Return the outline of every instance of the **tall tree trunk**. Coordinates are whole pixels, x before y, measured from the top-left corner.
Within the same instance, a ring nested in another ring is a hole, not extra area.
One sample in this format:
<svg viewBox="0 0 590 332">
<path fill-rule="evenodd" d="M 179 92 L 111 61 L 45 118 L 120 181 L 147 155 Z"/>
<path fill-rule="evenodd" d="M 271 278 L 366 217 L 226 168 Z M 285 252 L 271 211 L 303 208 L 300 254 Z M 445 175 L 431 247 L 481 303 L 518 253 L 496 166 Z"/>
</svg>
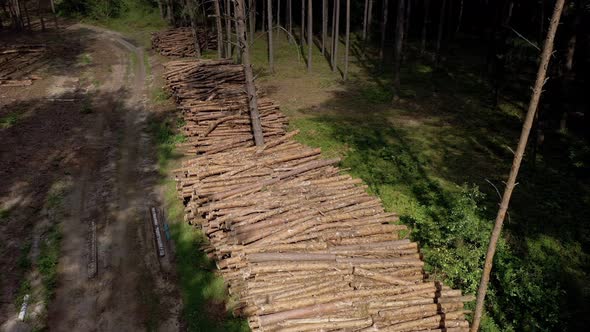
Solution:
<svg viewBox="0 0 590 332">
<path fill-rule="evenodd" d="M 340 29 L 339 31 L 340 5 L 340 0 L 335 0 L 335 15 L 334 19 L 335 23 L 334 22 L 335 29 L 334 27 L 333 44 L 333 64 L 332 71 L 335 72 L 337 68 L 338 64 L 338 56 L 339 34 Z"/>
<path fill-rule="evenodd" d="M 290 34 L 292 35 L 292 0 L 288 0 L 288 29 Z"/>
<path fill-rule="evenodd" d="M 307 66 L 308 72 L 311 72 L 312 66 L 312 45 L 313 47 L 312 34 L 313 31 L 312 26 L 313 19 L 312 8 L 312 0 L 308 0 L 308 17 L 307 24 L 308 22 L 307 33 L 308 53 Z"/>
<path fill-rule="evenodd" d="M 248 7 L 248 19 L 250 34 L 250 40 L 253 41 L 255 37 L 255 23 L 256 11 L 255 0 L 249 0 Z"/>
<path fill-rule="evenodd" d="M 385 44 L 386 30 L 388 15 L 388 0 L 383 0 L 383 5 L 382 9 L 383 13 L 381 24 L 381 37 L 379 53 L 379 57 L 381 61 L 384 61 L 384 50 Z"/>
<path fill-rule="evenodd" d="M 304 47 L 305 33 L 305 4 L 306 0 L 301 0 L 301 18 L 300 35 L 301 45 L 302 49 Z"/>
<path fill-rule="evenodd" d="M 367 26 L 368 10 L 368 6 L 369 0 L 365 0 L 364 8 L 363 25 L 362 39 L 365 40 L 366 40 L 367 34 Z"/>
<path fill-rule="evenodd" d="M 335 71 L 334 66 L 335 68 L 334 61 L 334 48 L 335 42 L 334 44 L 335 39 L 334 39 L 336 24 L 336 1 L 338 0 L 333 0 L 332 13 L 331 41 L 330 60 L 330 64 L 332 68 L 333 71 Z"/>
<path fill-rule="evenodd" d="M 209 49 L 208 40 L 210 33 L 209 29 L 208 16 L 207 10 L 206 3 L 205 1 L 200 1 L 201 3 L 201 7 L 203 18 L 203 28 L 205 35 L 205 42 L 203 46 L 203 49 L 208 51 Z M 199 8 L 198 3 L 197 4 L 197 8 Z"/>
<path fill-rule="evenodd" d="M 24 9 L 25 15 L 25 17 L 27 21 L 27 28 L 30 32 L 32 30 L 31 25 L 30 17 L 29 14 L 28 10 L 27 1 L 25 0 L 23 0 L 23 5 L 22 5 Z"/>
<path fill-rule="evenodd" d="M 263 6 L 262 4 L 263 9 L 262 12 L 261 29 L 263 33 L 266 31 L 265 29 L 267 17 L 266 13 L 267 7 L 267 2 L 264 0 L 262 0 Z"/>
<path fill-rule="evenodd" d="M 328 9 L 328 4 L 327 0 L 322 0 L 322 55 L 326 56 L 325 55 L 325 53 L 327 34 L 328 19 L 327 15 Z"/>
<path fill-rule="evenodd" d="M 400 84 L 400 74 L 402 54 L 402 48 L 404 36 L 404 26 L 405 6 L 405 0 L 398 0 L 397 17 L 396 21 L 395 34 L 395 41 L 393 58 L 394 70 L 394 97 L 395 99 L 399 98 Z"/>
<path fill-rule="evenodd" d="M 549 63 L 553 49 L 553 45 L 556 32 L 560 19 L 564 4 L 564 0 L 557 0 L 555 5 L 554 10 L 541 56 L 536 79 L 526 117 L 522 129 L 520 137 L 513 161 L 509 176 L 495 222 L 486 256 L 482 275 L 477 295 L 476 308 L 474 314 L 470 332 L 477 332 L 479 327 L 483 310 L 485 297 L 492 267 L 494 255 L 501 232 L 503 224 L 514 188 L 529 136 L 533 120 L 535 116 L 545 80 Z"/>
<path fill-rule="evenodd" d="M 157 3 L 158 1 L 158 6 L 161 18 L 164 19 L 166 18 L 165 15 L 163 6 L 162 1 L 163 0 L 158 0 Z"/>
<path fill-rule="evenodd" d="M 37 14 L 40 20 L 42 31 L 46 31 L 45 24 L 41 7 L 41 1 L 38 2 L 37 10 Z M 0 18 L 0 29 L 2 29 L 2 22 Z"/>
<path fill-rule="evenodd" d="M 367 19 L 367 38 L 371 39 L 371 33 L 373 14 L 373 6 L 374 0 L 369 0 L 368 14 Z"/>
<path fill-rule="evenodd" d="M 236 47 L 236 55 L 238 63 L 241 63 L 241 53 L 238 48 L 239 48 L 238 36 L 237 35 L 238 28 L 238 24 L 237 20 L 234 19 L 234 25 L 236 36 L 236 41 L 234 47 L 235 49 Z M 236 2 L 237 1 L 233 0 L 230 2 L 233 4 L 234 8 L 234 18 L 235 16 L 235 8 Z M 244 11 L 244 16 L 245 14 L 245 9 L 243 9 Z"/>
<path fill-rule="evenodd" d="M 350 0 L 346 0 L 346 29 L 345 50 L 345 65 L 343 78 L 345 81 L 348 79 L 349 59 L 350 34 Z"/>
<path fill-rule="evenodd" d="M 230 0 L 226 0 L 224 8 L 225 12 L 225 17 L 226 39 L 226 53 L 224 57 L 229 58 L 233 57 L 232 53 L 231 36 L 231 15 Z"/>
<path fill-rule="evenodd" d="M 54 2 L 53 0 L 50 0 L 50 3 L 54 19 L 55 28 L 57 29 L 59 28 L 58 23 L 55 7 Z"/>
<path fill-rule="evenodd" d="M 441 59 L 441 47 L 444 28 L 445 20 L 445 18 L 446 0 L 442 0 L 442 2 L 440 12 L 438 29 L 438 33 L 436 46 L 435 57 L 436 66 L 438 67 L 440 65 Z"/>
<path fill-rule="evenodd" d="M 404 20 L 404 41 L 408 40 L 409 36 L 410 29 L 411 9 L 412 0 L 408 0 L 406 6 L 406 10 Z"/>
<path fill-rule="evenodd" d="M 187 9 L 193 35 L 193 39 L 196 55 L 199 59 L 201 56 L 201 50 L 197 28 L 196 17 L 196 11 L 194 5 L 194 1 L 197 1 L 195 0 L 188 0 L 187 3 Z"/>
<path fill-rule="evenodd" d="M 175 24 L 175 19 L 173 9 L 173 0 L 167 0 L 167 19 L 169 23 L 170 24 L 174 26 Z"/>
<path fill-rule="evenodd" d="M 455 34 L 459 32 L 462 24 L 463 13 L 464 7 L 464 0 L 460 0 L 459 11 L 459 12 L 457 20 L 457 26 L 455 32 Z"/>
<path fill-rule="evenodd" d="M 219 59 L 223 58 L 223 41 L 222 22 L 220 6 L 219 1 L 221 0 L 213 0 L 216 19 L 217 44 L 218 57 Z"/>
<path fill-rule="evenodd" d="M 424 0 L 424 20 L 422 28 L 421 40 L 420 53 L 422 55 L 424 54 L 426 49 L 427 31 L 428 26 L 430 21 L 429 18 L 430 0 Z"/>
<path fill-rule="evenodd" d="M 277 36 L 280 28 L 280 22 L 281 4 L 281 0 L 277 0 L 277 9 L 276 18 L 277 34 Z"/>
<path fill-rule="evenodd" d="M 254 82 L 254 77 L 249 52 L 249 46 L 246 37 L 245 19 L 244 0 L 236 0 L 234 9 L 238 26 L 237 32 L 239 49 L 243 63 L 246 85 L 246 89 L 248 96 L 248 101 L 253 134 L 256 146 L 260 146 L 264 145 L 264 139 L 258 107 L 256 89 Z"/>
<path fill-rule="evenodd" d="M 272 15 L 272 0 L 267 0 L 267 8 L 268 30 L 267 28 L 268 36 L 268 51 L 269 65 L 269 69 L 270 73 L 274 73 L 274 56 L 272 28 L 272 24 L 273 20 Z"/>
</svg>

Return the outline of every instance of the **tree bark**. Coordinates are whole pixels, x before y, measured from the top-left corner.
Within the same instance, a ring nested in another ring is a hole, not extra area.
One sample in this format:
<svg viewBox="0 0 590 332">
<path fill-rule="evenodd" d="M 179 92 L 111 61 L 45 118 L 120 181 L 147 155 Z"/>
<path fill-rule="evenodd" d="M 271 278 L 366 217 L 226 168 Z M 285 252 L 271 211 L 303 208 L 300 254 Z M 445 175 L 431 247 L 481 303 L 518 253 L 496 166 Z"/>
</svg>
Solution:
<svg viewBox="0 0 590 332">
<path fill-rule="evenodd" d="M 408 39 L 410 27 L 411 9 L 412 0 L 408 0 L 406 6 L 406 10 L 404 18 L 404 40 L 406 40 Z"/>
<path fill-rule="evenodd" d="M 254 41 L 255 35 L 255 25 L 256 9 L 255 0 L 249 0 L 248 9 L 248 19 L 250 34 L 250 40 Z"/>
<path fill-rule="evenodd" d="M 327 0 L 322 0 L 322 55 L 326 56 L 325 55 L 325 53 L 327 34 L 327 30 L 328 22 L 327 18 L 328 4 Z"/>
<path fill-rule="evenodd" d="M 371 39 L 371 34 L 372 20 L 373 16 L 372 14 L 373 10 L 373 6 L 374 0 L 369 0 L 368 14 L 367 21 L 367 38 Z"/>
<path fill-rule="evenodd" d="M 245 76 L 247 95 L 248 93 L 250 115 L 253 134 L 256 146 L 260 146 L 264 145 L 264 141 L 260 117 L 258 110 L 258 105 L 253 73 L 249 52 L 249 47 L 246 38 L 244 6 L 244 0 L 236 0 L 234 6 L 238 30 L 237 32 L 239 48 L 243 64 Z"/>
<path fill-rule="evenodd" d="M 301 45 L 302 49 L 304 47 L 305 33 L 305 4 L 306 0 L 301 0 L 301 20 L 300 35 Z"/>
<path fill-rule="evenodd" d="M 340 6 L 340 0 L 335 0 L 335 26 L 333 40 L 333 64 L 332 71 L 335 72 L 337 68 L 338 62 L 338 55 L 339 33 L 339 28 Z"/>
<path fill-rule="evenodd" d="M 379 57 L 381 61 L 384 61 L 384 50 L 385 44 L 386 30 L 388 14 L 388 0 L 383 0 L 383 8 L 382 6 L 383 13 L 381 25 L 381 37 L 379 53 Z"/>
<path fill-rule="evenodd" d="M 223 58 L 223 38 L 222 25 L 221 12 L 219 2 L 221 0 L 213 0 L 216 19 L 217 44 L 218 57 L 219 59 Z"/>
<path fill-rule="evenodd" d="M 226 39 L 226 52 L 225 57 L 228 58 L 232 57 L 231 33 L 231 21 L 230 19 L 231 15 L 230 0 L 226 0 L 225 3 L 225 17 Z"/>
<path fill-rule="evenodd" d="M 345 50 L 345 65 L 343 79 L 346 81 L 348 77 L 349 61 L 349 55 L 350 33 L 350 0 L 346 0 L 346 29 Z"/>
<path fill-rule="evenodd" d="M 308 0 L 308 20 L 307 35 L 308 51 L 307 68 L 308 72 L 311 72 L 312 66 L 312 45 L 313 47 L 312 34 L 313 31 L 312 26 L 313 22 L 312 7 L 312 0 Z"/>
<path fill-rule="evenodd" d="M 267 17 L 266 13 L 267 7 L 267 2 L 264 0 L 262 0 L 263 4 L 262 16 L 261 25 L 261 29 L 263 33 L 267 31 L 265 29 Z"/>
<path fill-rule="evenodd" d="M 444 27 L 445 19 L 446 0 L 442 0 L 441 8 L 440 13 L 439 20 L 438 33 L 436 46 L 435 57 L 436 66 L 438 67 L 440 65 L 441 57 L 441 47 Z"/>
<path fill-rule="evenodd" d="M 165 16 L 164 8 L 163 10 L 162 0 L 158 0 L 157 3 L 158 1 L 158 6 L 161 18 L 163 19 L 167 18 Z"/>
<path fill-rule="evenodd" d="M 290 34 L 292 35 L 292 0 L 288 0 L 288 29 Z"/>
<path fill-rule="evenodd" d="M 424 0 L 424 20 L 422 28 L 421 40 L 420 53 L 422 55 L 424 54 L 426 49 L 427 31 L 428 26 L 430 21 L 429 22 L 429 18 L 430 0 Z"/>
<path fill-rule="evenodd" d="M 280 21 L 281 5 L 281 0 L 277 0 L 277 11 L 276 15 L 277 29 L 277 36 L 278 34 L 280 25 Z"/>
<path fill-rule="evenodd" d="M 268 36 L 268 51 L 269 65 L 269 69 L 270 73 L 274 73 L 274 51 L 273 47 L 272 22 L 273 21 L 272 14 L 272 0 L 267 0 L 267 8 L 268 30 L 267 28 Z"/>
<path fill-rule="evenodd" d="M 483 310 L 484 302 L 497 243 L 501 234 L 503 223 L 516 182 L 519 170 L 525 150 L 533 121 L 536 113 L 543 86 L 546 80 L 547 70 L 553 49 L 553 45 L 555 36 L 559 23 L 564 4 L 564 0 L 557 0 L 554 9 L 549 28 L 541 56 L 536 79 L 527 113 L 513 161 L 509 176 L 492 232 L 481 279 L 477 295 L 476 307 L 470 332 L 477 332 L 479 327 Z"/>
<path fill-rule="evenodd" d="M 366 40 L 367 34 L 367 24 L 368 10 L 368 6 L 369 0 L 365 0 L 364 8 L 363 25 L 362 39 L 365 40 Z"/>
<path fill-rule="evenodd" d="M 194 5 L 193 1 L 197 1 L 195 0 L 188 0 L 187 3 L 187 9 L 189 13 L 188 14 L 193 34 L 193 39 L 195 50 L 196 56 L 200 58 L 201 56 L 201 52 L 198 33 L 197 31 L 196 14 Z"/>
<path fill-rule="evenodd" d="M 59 28 L 58 23 L 55 7 L 54 2 L 53 0 L 50 0 L 50 3 L 54 19 L 54 21 L 56 29 L 58 29 Z"/>
<path fill-rule="evenodd" d="M 173 1 L 171 0 L 167 0 L 167 10 L 166 12 L 167 16 L 168 23 L 174 26 L 175 24 L 175 22 L 173 10 Z"/>
<path fill-rule="evenodd" d="M 405 0 L 398 0 L 397 17 L 396 21 L 395 36 L 395 41 L 393 58 L 394 66 L 394 99 L 399 97 L 400 85 L 400 74 L 402 54 L 402 48 L 404 36 L 404 28 L 405 4 Z"/>
</svg>

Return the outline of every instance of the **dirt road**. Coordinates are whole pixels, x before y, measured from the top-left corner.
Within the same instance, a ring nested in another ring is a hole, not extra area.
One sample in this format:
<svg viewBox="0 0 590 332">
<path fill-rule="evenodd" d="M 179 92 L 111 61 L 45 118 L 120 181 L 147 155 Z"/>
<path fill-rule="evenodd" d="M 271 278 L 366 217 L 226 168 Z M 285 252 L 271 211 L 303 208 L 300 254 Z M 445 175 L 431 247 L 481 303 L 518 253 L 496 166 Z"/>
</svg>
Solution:
<svg viewBox="0 0 590 332">
<path fill-rule="evenodd" d="M 174 331 L 179 330 L 180 298 L 174 282 L 174 274 L 169 267 L 169 262 L 158 259 L 148 212 L 149 207 L 159 205 L 156 190 L 158 177 L 154 151 L 147 128 L 149 112 L 146 95 L 146 68 L 143 51 L 115 33 L 89 26 L 74 25 L 61 33 L 82 40 L 83 53 L 77 60 L 85 70 L 61 70 L 60 75 L 53 74 L 44 97 L 65 102 L 83 100 L 80 119 L 67 140 L 72 146 L 54 146 L 55 151 L 67 148 L 74 155 L 54 170 L 59 173 L 64 166 L 70 186 L 63 200 L 65 213 L 59 223 L 62 237 L 55 296 L 46 310 L 48 328 L 52 331 L 134 331 L 147 330 Z M 19 197 L 13 191 L 4 196 L 11 196 L 13 201 Z M 7 309 L 9 322 L 15 313 Z M 12 325 L 4 324 L 6 330 Z"/>
</svg>

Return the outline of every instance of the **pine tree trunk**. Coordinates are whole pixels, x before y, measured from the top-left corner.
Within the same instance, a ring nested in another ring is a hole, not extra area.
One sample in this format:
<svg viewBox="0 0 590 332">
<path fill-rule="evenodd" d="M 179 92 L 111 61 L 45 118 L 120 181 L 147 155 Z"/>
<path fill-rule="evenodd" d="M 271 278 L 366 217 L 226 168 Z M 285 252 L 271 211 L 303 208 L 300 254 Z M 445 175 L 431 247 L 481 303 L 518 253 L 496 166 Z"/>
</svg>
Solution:
<svg viewBox="0 0 590 332">
<path fill-rule="evenodd" d="M 404 16 L 406 15 L 405 8 L 405 0 L 398 0 L 397 17 L 395 31 L 395 41 L 393 58 L 394 68 L 394 98 L 399 98 L 400 84 L 400 74 L 402 54 L 402 48 L 404 36 Z"/>
<path fill-rule="evenodd" d="M 312 27 L 313 18 L 312 9 L 312 0 L 308 0 L 308 24 L 307 33 L 308 53 L 307 66 L 308 72 L 311 72 L 312 66 L 312 44 L 313 46 L 312 35 L 313 30 Z"/>
<path fill-rule="evenodd" d="M 196 15 L 195 9 L 193 1 L 197 1 L 195 0 L 188 0 L 187 3 L 187 9 L 193 35 L 193 39 L 196 55 L 199 59 L 201 56 L 201 51 L 198 34 L 197 30 Z"/>
<path fill-rule="evenodd" d="M 322 48 L 321 50 L 323 55 L 325 56 L 326 43 L 327 35 L 327 30 L 328 22 L 327 18 L 328 4 L 327 0 L 322 0 Z"/>
<path fill-rule="evenodd" d="M 410 29 L 411 7 L 412 1 L 413 0 L 408 0 L 406 4 L 406 10 L 404 20 L 404 41 L 408 40 Z"/>
<path fill-rule="evenodd" d="M 429 21 L 430 0 L 424 0 L 424 19 L 422 29 L 421 40 L 420 53 L 422 56 L 425 52 L 426 48 L 427 33 L 427 30 L 430 20 Z"/>
<path fill-rule="evenodd" d="M 334 55 L 333 66 L 332 71 L 335 72 L 337 68 L 338 64 L 338 55 L 339 33 L 339 29 L 340 7 L 340 0 L 335 0 L 335 29 L 333 39 L 333 51 Z"/>
<path fill-rule="evenodd" d="M 288 0 L 288 29 L 290 34 L 292 35 L 292 0 Z"/>
<path fill-rule="evenodd" d="M 256 18 L 255 12 L 256 14 L 255 0 L 249 0 L 248 9 L 248 14 L 249 12 L 248 19 L 250 34 L 250 40 L 254 41 L 255 35 L 255 16 Z"/>
<path fill-rule="evenodd" d="M 280 22 L 281 4 L 281 0 L 277 0 L 277 10 L 276 17 L 277 35 L 278 35 L 279 30 L 280 26 Z"/>
<path fill-rule="evenodd" d="M 263 6 L 261 25 L 261 29 L 263 33 L 267 31 L 265 29 L 267 17 L 266 13 L 267 7 L 267 2 L 264 0 L 262 0 Z"/>
<path fill-rule="evenodd" d="M 529 136 L 531 128 L 538 106 L 539 101 L 546 78 L 547 70 L 553 49 L 553 45 L 555 36 L 559 23 L 564 4 L 564 0 L 557 0 L 555 5 L 554 10 L 541 57 L 536 79 L 527 113 L 522 129 L 520 137 L 513 161 L 509 176 L 495 222 L 486 256 L 482 275 L 477 295 L 476 308 L 474 314 L 470 332 L 477 332 L 479 327 L 483 311 L 485 297 L 492 267 L 494 255 L 501 232 L 503 224 L 514 188 Z"/>
<path fill-rule="evenodd" d="M 219 59 L 223 58 L 223 41 L 222 22 L 220 6 L 219 1 L 221 0 L 213 0 L 216 19 L 217 44 L 218 57 Z"/>
<path fill-rule="evenodd" d="M 367 34 L 367 26 L 368 10 L 368 6 L 369 0 L 365 0 L 364 8 L 363 25 L 362 39 L 365 40 L 366 40 Z"/>
<path fill-rule="evenodd" d="M 303 50 L 305 38 L 305 4 L 306 0 L 301 0 L 301 19 L 300 34 L 301 46 Z"/>
<path fill-rule="evenodd" d="M 345 65 L 343 79 L 346 81 L 348 78 L 349 60 L 350 28 L 350 0 L 346 0 L 346 29 L 345 50 Z"/>
<path fill-rule="evenodd" d="M 230 0 L 226 0 L 224 8 L 225 12 L 225 17 L 226 39 L 226 53 L 224 57 L 229 58 L 233 57 L 232 53 L 231 36 L 231 25 L 230 14 L 231 16 Z"/>
<path fill-rule="evenodd" d="M 55 28 L 57 29 L 59 28 L 58 23 L 55 7 L 54 2 L 53 0 L 50 0 L 50 3 L 54 19 Z"/>
<path fill-rule="evenodd" d="M 333 71 L 335 71 L 334 54 L 334 50 L 335 40 L 334 38 L 336 26 L 336 1 L 338 0 L 333 0 L 332 15 L 332 22 L 331 37 L 330 64 Z"/>
<path fill-rule="evenodd" d="M 173 1 L 171 0 L 167 0 L 167 19 L 169 23 L 170 24 L 174 26 L 175 24 L 175 20 L 173 10 Z"/>
<path fill-rule="evenodd" d="M 371 33 L 373 14 L 373 6 L 374 0 L 369 0 L 368 14 L 367 19 L 367 38 L 371 39 Z"/>
<path fill-rule="evenodd" d="M 272 0 L 267 0 L 267 11 L 268 27 L 267 31 L 268 33 L 268 51 L 269 65 L 269 69 L 270 73 L 274 73 L 274 52 L 273 45 L 272 24 L 273 20 L 272 15 Z"/>
<path fill-rule="evenodd" d="M 383 14 L 381 24 L 381 36 L 379 53 L 379 57 L 381 61 L 384 61 L 384 50 L 385 44 L 386 30 L 388 15 L 388 0 L 383 0 L 383 8 L 382 6 Z"/>
<path fill-rule="evenodd" d="M 234 19 L 234 25 L 236 36 L 236 41 L 234 47 L 236 50 L 236 55 L 238 63 L 242 63 L 241 54 L 241 53 L 238 48 L 239 48 L 239 43 L 237 34 L 238 28 L 238 24 L 237 20 Z M 235 6 L 237 2 L 235 0 L 231 0 L 231 2 L 234 6 L 234 18 L 235 16 Z M 244 24 L 244 28 L 245 30 L 245 26 Z M 245 11 L 244 14 L 245 16 Z"/>
<path fill-rule="evenodd" d="M 256 146 L 260 146 L 264 145 L 264 140 L 258 107 L 256 89 L 254 82 L 254 77 L 249 52 L 249 46 L 246 37 L 245 21 L 244 0 L 236 0 L 234 9 L 235 9 L 236 20 L 238 23 L 238 28 L 237 32 L 239 49 L 243 63 L 246 83 L 246 90 L 248 95 L 250 116 L 253 134 Z"/>
<path fill-rule="evenodd" d="M 161 18 L 163 19 L 167 18 L 165 16 L 164 9 L 162 4 L 162 0 L 158 0 L 157 3 L 158 1 L 158 6 Z"/>
<path fill-rule="evenodd" d="M 463 15 L 464 5 L 464 0 L 460 0 L 459 12 L 457 22 L 457 26 L 455 32 L 455 34 L 459 32 L 461 27 Z"/>
<path fill-rule="evenodd" d="M 438 33 L 436 47 L 435 56 L 436 64 L 437 68 L 440 64 L 441 60 L 441 47 L 444 27 L 445 19 L 446 0 L 442 0 L 441 8 L 440 12 L 438 29 Z"/>
</svg>

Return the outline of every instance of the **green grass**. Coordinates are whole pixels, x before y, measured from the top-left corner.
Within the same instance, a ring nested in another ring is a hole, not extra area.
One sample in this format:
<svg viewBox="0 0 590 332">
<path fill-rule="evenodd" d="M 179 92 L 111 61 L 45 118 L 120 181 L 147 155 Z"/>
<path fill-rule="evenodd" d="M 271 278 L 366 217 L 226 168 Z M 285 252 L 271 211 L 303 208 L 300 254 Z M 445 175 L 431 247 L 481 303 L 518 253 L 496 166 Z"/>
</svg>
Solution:
<svg viewBox="0 0 590 332">
<path fill-rule="evenodd" d="M 59 226 L 54 224 L 48 230 L 45 234 L 42 242 L 40 246 L 40 254 L 36 263 L 41 276 L 44 291 L 43 291 L 45 303 L 49 304 L 54 295 L 57 284 L 58 275 L 57 272 L 57 267 L 59 259 L 59 255 L 62 236 L 61 235 Z"/>
<path fill-rule="evenodd" d="M 113 17 L 107 17 L 99 15 L 95 15 L 83 19 L 87 23 L 101 26 L 121 33 L 133 40 L 141 46 L 145 48 L 149 48 L 151 43 L 151 33 L 165 28 L 169 25 L 161 18 L 157 7 L 152 7 L 138 1 L 132 0 L 126 0 L 126 9 L 119 14 Z"/>
<path fill-rule="evenodd" d="M 169 178 L 169 170 L 176 166 L 181 155 L 175 152 L 174 145 L 179 142 L 183 141 L 184 137 L 176 133 L 182 123 L 172 117 L 164 120 L 152 120 L 150 126 L 152 136 L 157 145 L 159 169 L 163 177 L 162 184 L 165 190 L 165 209 L 170 228 L 171 237 L 175 247 L 176 263 L 179 280 L 179 285 L 183 300 L 183 317 L 187 325 L 188 331 L 228 331 L 233 332 L 248 331 L 249 329 L 246 321 L 231 314 L 232 300 L 228 297 L 227 290 L 222 279 L 217 276 L 215 265 L 205 254 L 201 249 L 206 240 L 205 236 L 196 228 L 183 222 L 184 209 L 176 191 L 175 182 Z"/>
<path fill-rule="evenodd" d="M 81 65 L 86 66 L 92 64 L 92 59 L 91 55 L 87 53 L 84 53 L 78 56 L 78 63 Z"/>
<path fill-rule="evenodd" d="M 169 100 L 170 96 L 169 92 L 162 87 L 154 87 L 151 91 L 150 98 L 152 103 L 159 105 L 166 103 Z"/>
<path fill-rule="evenodd" d="M 0 118 L 0 128 L 5 129 L 9 128 L 17 123 L 20 117 L 20 114 L 18 113 L 13 112 Z"/>
<path fill-rule="evenodd" d="M 437 70 L 427 61 L 409 58 L 403 65 L 401 102 L 392 104 L 391 68 L 363 56 L 351 65 L 350 81 L 342 82 L 315 49 L 312 73 L 307 73 L 304 64 L 283 37 L 279 42 L 275 63 L 276 74 L 267 73 L 266 42 L 260 37 L 253 46 L 253 60 L 261 82 L 291 119 L 291 129 L 301 130 L 298 140 L 311 146 L 321 147 L 325 157 L 343 157 L 342 167 L 347 168 L 352 175 L 363 179 L 372 193 L 380 197 L 386 210 L 397 212 L 404 223 L 411 226 L 411 238 L 420 242 L 427 269 L 433 277 L 473 295 L 476 291 L 499 198 L 489 181 L 501 190 L 513 157 L 511 150 L 516 146 L 527 97 L 503 101 L 498 108 L 493 108 L 490 84 L 478 74 L 479 66 L 458 54 L 446 64 L 444 70 Z M 590 149 L 571 136 L 557 133 L 540 154 L 533 170 L 530 160 L 525 160 L 510 207 L 510 218 L 506 221 L 504 235 L 496 254 L 482 331 L 548 331 L 565 328 L 579 331 L 590 313 L 588 285 L 590 281 L 589 229 L 584 221 L 590 213 L 590 186 L 588 177 L 582 174 L 588 170 Z M 279 86 L 279 94 L 273 95 L 273 88 Z"/>
</svg>

